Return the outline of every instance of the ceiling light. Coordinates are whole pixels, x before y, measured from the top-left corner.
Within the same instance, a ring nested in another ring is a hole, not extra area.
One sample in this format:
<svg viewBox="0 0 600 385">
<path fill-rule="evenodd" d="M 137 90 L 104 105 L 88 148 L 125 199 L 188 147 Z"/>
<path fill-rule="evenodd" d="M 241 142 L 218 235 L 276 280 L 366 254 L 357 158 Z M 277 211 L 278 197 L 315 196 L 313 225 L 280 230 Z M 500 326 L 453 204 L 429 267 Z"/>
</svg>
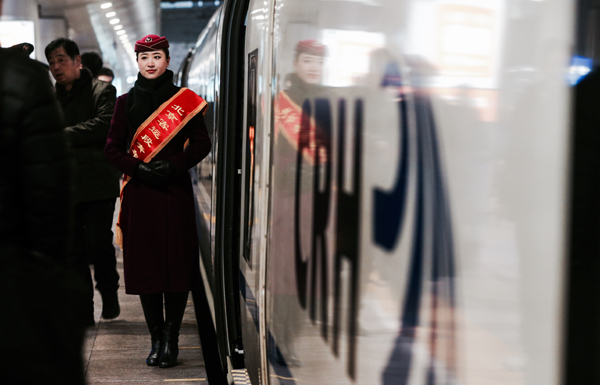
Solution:
<svg viewBox="0 0 600 385">
<path fill-rule="evenodd" d="M 116 25 L 114 28 L 114 30 L 118 31 L 119 30 L 123 29 L 123 26 L 119 24 L 120 25 Z"/>
<path fill-rule="evenodd" d="M 112 7 L 112 3 L 108 2 L 107 3 L 103 3 L 100 7 L 102 8 L 100 9 L 106 9 Z"/>
<path fill-rule="evenodd" d="M 115 33 L 119 36 L 120 35 L 122 35 L 126 34 L 126 31 L 122 29 L 120 30 L 119 30 Z"/>
<path fill-rule="evenodd" d="M 116 12 L 108 12 L 105 16 L 108 18 L 113 17 L 116 15 Z"/>
<path fill-rule="evenodd" d="M 110 22 L 110 24 L 116 24 L 120 22 L 120 19 L 116 18 L 115 19 L 111 19 Z"/>
</svg>

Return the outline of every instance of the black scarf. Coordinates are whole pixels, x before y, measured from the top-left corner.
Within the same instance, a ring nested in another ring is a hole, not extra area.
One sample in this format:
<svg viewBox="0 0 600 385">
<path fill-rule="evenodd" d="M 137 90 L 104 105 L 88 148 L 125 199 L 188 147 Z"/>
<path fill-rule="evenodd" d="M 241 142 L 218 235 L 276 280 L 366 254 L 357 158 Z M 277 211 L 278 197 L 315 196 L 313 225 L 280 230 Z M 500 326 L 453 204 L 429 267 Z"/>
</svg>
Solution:
<svg viewBox="0 0 600 385">
<path fill-rule="evenodd" d="M 174 95 L 179 90 L 173 83 L 173 72 L 167 69 L 164 74 L 155 79 L 147 79 L 139 73 L 133 88 L 129 92 L 127 98 L 127 115 L 130 126 L 135 130 L 162 104 Z"/>
<path fill-rule="evenodd" d="M 319 97 L 326 97 L 325 87 L 317 84 L 310 84 L 305 82 L 295 73 L 291 73 L 286 76 L 285 81 L 288 87 L 285 92 L 298 106 L 302 106 L 304 101 L 307 99 L 313 99 Z"/>
</svg>

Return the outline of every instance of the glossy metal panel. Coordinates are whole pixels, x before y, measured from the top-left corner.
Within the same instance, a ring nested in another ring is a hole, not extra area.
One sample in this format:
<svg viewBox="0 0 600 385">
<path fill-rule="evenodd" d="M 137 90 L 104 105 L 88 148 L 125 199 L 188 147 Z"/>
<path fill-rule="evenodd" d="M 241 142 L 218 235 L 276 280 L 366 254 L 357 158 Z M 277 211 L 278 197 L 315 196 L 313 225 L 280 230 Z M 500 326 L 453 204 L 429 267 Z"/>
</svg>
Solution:
<svg viewBox="0 0 600 385">
<path fill-rule="evenodd" d="M 569 95 L 568 76 L 572 38 L 573 1 L 367 0 L 278 0 L 275 5 L 273 100 L 260 99 L 260 103 L 273 103 L 272 207 L 267 287 L 270 383 L 339 384 L 559 384 L 560 370 L 565 222 Z M 326 54 L 316 70 L 318 81 L 297 83 L 296 45 L 309 39 L 325 46 Z M 264 28 L 269 13 L 255 4 L 248 22 L 249 31 Z M 269 43 L 265 33 L 246 46 L 248 53 Z"/>
</svg>

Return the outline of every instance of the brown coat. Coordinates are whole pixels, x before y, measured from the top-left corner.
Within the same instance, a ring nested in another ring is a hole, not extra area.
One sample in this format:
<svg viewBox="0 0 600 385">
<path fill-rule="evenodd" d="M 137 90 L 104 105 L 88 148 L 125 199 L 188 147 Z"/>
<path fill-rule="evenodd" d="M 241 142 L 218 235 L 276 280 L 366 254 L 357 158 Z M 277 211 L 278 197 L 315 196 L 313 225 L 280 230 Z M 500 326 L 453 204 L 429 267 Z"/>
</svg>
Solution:
<svg viewBox="0 0 600 385">
<path fill-rule="evenodd" d="M 164 187 L 154 188 L 143 185 L 137 178 L 133 177 L 124 189 L 121 205 L 120 225 L 123 232 L 124 273 L 126 294 L 147 294 L 167 292 L 181 292 L 191 290 L 193 282 L 199 277 L 199 256 L 195 214 L 194 196 L 190 177 L 187 170 L 201 161 L 210 152 L 211 144 L 202 115 L 198 113 L 153 159 L 170 159 L 179 173 Z M 105 150 L 105 155 L 109 161 L 127 175 L 132 176 L 136 166 L 140 161 L 128 153 L 128 146 L 137 128 L 129 126 L 126 110 L 127 93 L 117 99 Z M 186 138 L 190 138 L 190 145 L 183 151 Z"/>
</svg>

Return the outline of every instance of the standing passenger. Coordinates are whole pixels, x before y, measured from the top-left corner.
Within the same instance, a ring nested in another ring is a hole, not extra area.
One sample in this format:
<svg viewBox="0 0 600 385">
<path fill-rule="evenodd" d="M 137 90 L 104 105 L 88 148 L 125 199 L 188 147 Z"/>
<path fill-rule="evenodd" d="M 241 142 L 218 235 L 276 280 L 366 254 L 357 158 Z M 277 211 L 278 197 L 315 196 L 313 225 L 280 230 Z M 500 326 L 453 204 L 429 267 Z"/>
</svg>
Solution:
<svg viewBox="0 0 600 385">
<path fill-rule="evenodd" d="M 91 71 L 93 78 L 97 78 L 101 69 L 103 68 L 103 58 L 97 53 L 92 51 L 90 52 L 84 52 L 81 56 L 81 61 L 82 67 L 86 68 Z"/>
<path fill-rule="evenodd" d="M 114 75 L 113 71 L 109 68 L 105 67 L 102 67 L 98 73 L 97 78 L 99 80 L 112 84 L 112 83 L 114 79 Z"/>
<path fill-rule="evenodd" d="M 127 294 L 139 294 L 146 321 L 151 335 L 152 349 L 145 362 L 150 366 L 171 367 L 177 364 L 179 331 L 187 302 L 188 293 L 199 278 L 199 255 L 193 191 L 188 169 L 196 165 L 210 152 L 211 144 L 202 115 L 207 103 L 192 91 L 173 85 L 173 72 L 167 69 L 170 60 L 167 39 L 156 35 L 148 35 L 135 43 L 136 60 L 140 71 L 135 84 L 129 93 L 118 97 L 105 150 L 106 157 L 125 174 L 121 196 L 121 212 L 118 226 L 122 232 L 122 244 L 124 256 L 124 275 Z M 163 318 L 163 296 L 165 313 Z"/>
<path fill-rule="evenodd" d="M 116 268 L 116 260 L 113 239 L 112 226 L 115 201 L 119 191 L 117 170 L 104 159 L 103 150 L 108 132 L 116 98 L 116 91 L 113 86 L 93 78 L 88 68 L 80 68 L 81 60 L 77 43 L 62 37 L 51 42 L 44 50 L 52 75 L 56 81 L 56 93 L 65 117 L 67 138 L 77 163 L 76 182 L 75 230 L 74 234 L 75 250 L 74 265 L 87 282 L 85 314 L 88 326 L 94 325 L 93 286 L 89 267 L 89 263 L 94 263 L 95 269 L 96 287 L 101 294 L 103 303 L 102 317 L 106 319 L 116 318 L 120 313 L 117 293 L 119 277 Z"/>
<path fill-rule="evenodd" d="M 34 47 L 27 43 L 9 48 L 0 48 L 0 172 L 0 331 L 0 363 L 0 384 L 85 385 L 82 355 L 84 331 L 81 319 L 75 310 L 81 303 L 81 281 L 76 273 L 69 268 L 67 253 L 72 204 L 72 188 L 73 166 L 63 128 L 63 124 L 59 109 L 47 71 L 40 63 L 28 58 Z"/>
</svg>

